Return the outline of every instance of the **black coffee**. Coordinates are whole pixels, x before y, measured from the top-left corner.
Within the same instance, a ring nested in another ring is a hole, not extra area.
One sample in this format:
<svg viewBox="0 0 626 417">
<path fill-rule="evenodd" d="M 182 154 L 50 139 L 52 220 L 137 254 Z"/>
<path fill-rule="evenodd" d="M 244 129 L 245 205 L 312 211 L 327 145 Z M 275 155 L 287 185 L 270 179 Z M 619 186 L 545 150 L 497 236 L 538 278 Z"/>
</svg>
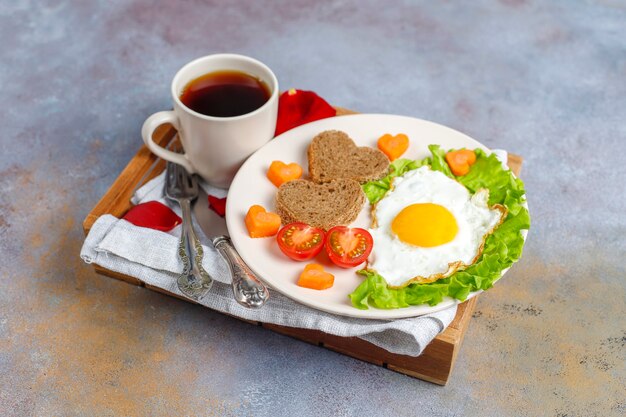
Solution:
<svg viewBox="0 0 626 417">
<path fill-rule="evenodd" d="M 189 108 L 204 115 L 218 117 L 233 117 L 249 113 L 259 108 L 268 101 L 271 94 L 270 90 L 264 82 L 257 78 L 245 73 L 237 71 L 218 71 L 203 75 L 193 80 L 186 85 L 180 97 L 181 101 Z"/>
</svg>

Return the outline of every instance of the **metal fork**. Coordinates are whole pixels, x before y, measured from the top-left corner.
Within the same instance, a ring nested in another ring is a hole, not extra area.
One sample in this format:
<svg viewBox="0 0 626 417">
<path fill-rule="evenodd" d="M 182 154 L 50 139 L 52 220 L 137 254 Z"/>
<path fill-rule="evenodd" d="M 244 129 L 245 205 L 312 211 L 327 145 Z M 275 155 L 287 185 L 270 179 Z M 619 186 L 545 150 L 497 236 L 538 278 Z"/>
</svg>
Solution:
<svg viewBox="0 0 626 417">
<path fill-rule="evenodd" d="M 178 287 L 183 294 L 195 300 L 199 300 L 207 294 L 213 284 L 213 280 L 202 266 L 203 252 L 202 246 L 194 230 L 191 215 L 191 202 L 198 197 L 198 185 L 195 177 L 189 174 L 183 166 L 167 161 L 166 171 L 165 190 L 166 197 L 177 202 L 180 206 L 182 211 L 182 230 L 178 253 L 184 265 L 183 271 L 177 280 Z"/>
</svg>

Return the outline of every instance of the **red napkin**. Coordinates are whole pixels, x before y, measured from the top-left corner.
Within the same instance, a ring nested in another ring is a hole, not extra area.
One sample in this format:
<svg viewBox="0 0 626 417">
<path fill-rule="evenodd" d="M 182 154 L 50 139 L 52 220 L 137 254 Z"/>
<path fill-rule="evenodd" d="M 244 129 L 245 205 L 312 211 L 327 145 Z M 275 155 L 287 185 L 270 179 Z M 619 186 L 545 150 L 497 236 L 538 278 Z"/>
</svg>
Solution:
<svg viewBox="0 0 626 417">
<path fill-rule="evenodd" d="M 210 195 L 208 196 L 208 200 L 209 208 L 210 208 L 220 216 L 223 217 L 225 216 L 226 201 L 226 197 L 222 198 L 215 197 L 215 196 Z"/>
<path fill-rule="evenodd" d="M 279 102 L 277 124 L 275 137 L 282 133 L 300 125 L 325 118 L 336 116 L 336 110 L 315 92 L 291 89 L 279 96 Z"/>
<path fill-rule="evenodd" d="M 123 219 L 137 226 L 149 228 L 162 231 L 168 231 L 182 223 L 182 219 L 167 206 L 157 201 L 150 201 L 135 206 L 128 211 L 124 216 Z"/>
</svg>

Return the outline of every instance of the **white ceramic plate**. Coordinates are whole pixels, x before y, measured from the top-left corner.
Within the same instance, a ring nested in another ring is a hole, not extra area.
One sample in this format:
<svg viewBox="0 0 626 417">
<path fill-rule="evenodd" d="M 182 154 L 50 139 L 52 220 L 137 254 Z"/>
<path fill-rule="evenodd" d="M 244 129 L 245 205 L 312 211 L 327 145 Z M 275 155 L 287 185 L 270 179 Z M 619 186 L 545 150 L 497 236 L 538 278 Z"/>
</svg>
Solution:
<svg viewBox="0 0 626 417">
<path fill-rule="evenodd" d="M 322 131 L 332 129 L 344 131 L 360 146 L 376 146 L 377 138 L 386 133 L 406 133 L 410 139 L 410 147 L 402 157 L 420 159 L 430 155 L 427 146 L 431 144 L 440 144 L 444 149 L 465 147 L 471 149 L 479 148 L 489 151 L 485 146 L 464 134 L 439 124 L 404 116 L 376 114 L 360 114 L 325 119 L 295 128 L 274 139 L 251 156 L 240 169 L 233 181 L 228 194 L 226 213 L 227 226 L 234 245 L 244 260 L 261 279 L 273 289 L 303 304 L 330 313 L 361 318 L 378 319 L 392 319 L 417 316 L 435 312 L 457 304 L 457 300 L 447 297 L 436 306 L 420 305 L 391 310 L 377 309 L 360 310 L 352 306 L 348 295 L 365 279 L 354 272 L 359 268 L 347 270 L 333 266 L 323 252 L 314 259 L 336 277 L 333 288 L 321 291 L 303 288 L 295 284 L 306 263 L 293 261 L 285 256 L 278 247 L 275 238 L 249 238 L 243 219 L 251 205 L 258 204 L 274 212 L 277 188 L 265 177 L 271 161 L 296 162 L 305 170 L 303 178 L 307 177 L 307 148 L 312 138 Z M 369 203 L 365 205 L 358 218 L 351 226 L 368 228 L 371 221 Z"/>
</svg>

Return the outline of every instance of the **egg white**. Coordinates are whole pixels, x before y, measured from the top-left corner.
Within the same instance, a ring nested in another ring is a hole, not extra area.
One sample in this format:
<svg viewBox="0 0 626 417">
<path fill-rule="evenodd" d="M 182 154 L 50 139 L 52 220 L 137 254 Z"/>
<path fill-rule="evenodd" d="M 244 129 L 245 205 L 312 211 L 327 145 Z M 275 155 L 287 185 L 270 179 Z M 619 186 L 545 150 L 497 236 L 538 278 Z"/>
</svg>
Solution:
<svg viewBox="0 0 626 417">
<path fill-rule="evenodd" d="M 373 210 L 373 225 L 369 230 L 374 240 L 373 250 L 368 260 L 367 269 L 374 270 L 384 278 L 390 287 L 403 287 L 412 282 L 432 282 L 450 275 L 456 271 L 474 263 L 480 255 L 485 239 L 506 217 L 506 207 L 498 205 L 490 208 L 487 204 L 489 190 L 480 190 L 473 195 L 461 184 L 438 171 L 434 171 L 427 167 L 422 167 L 394 179 L 391 190 L 376 204 Z M 419 247 L 401 241 L 392 231 L 391 224 L 398 213 L 406 207 L 418 203 L 431 203 L 441 205 L 451 212 L 458 224 L 458 232 L 452 241 L 439 246 L 429 247 Z"/>
</svg>

